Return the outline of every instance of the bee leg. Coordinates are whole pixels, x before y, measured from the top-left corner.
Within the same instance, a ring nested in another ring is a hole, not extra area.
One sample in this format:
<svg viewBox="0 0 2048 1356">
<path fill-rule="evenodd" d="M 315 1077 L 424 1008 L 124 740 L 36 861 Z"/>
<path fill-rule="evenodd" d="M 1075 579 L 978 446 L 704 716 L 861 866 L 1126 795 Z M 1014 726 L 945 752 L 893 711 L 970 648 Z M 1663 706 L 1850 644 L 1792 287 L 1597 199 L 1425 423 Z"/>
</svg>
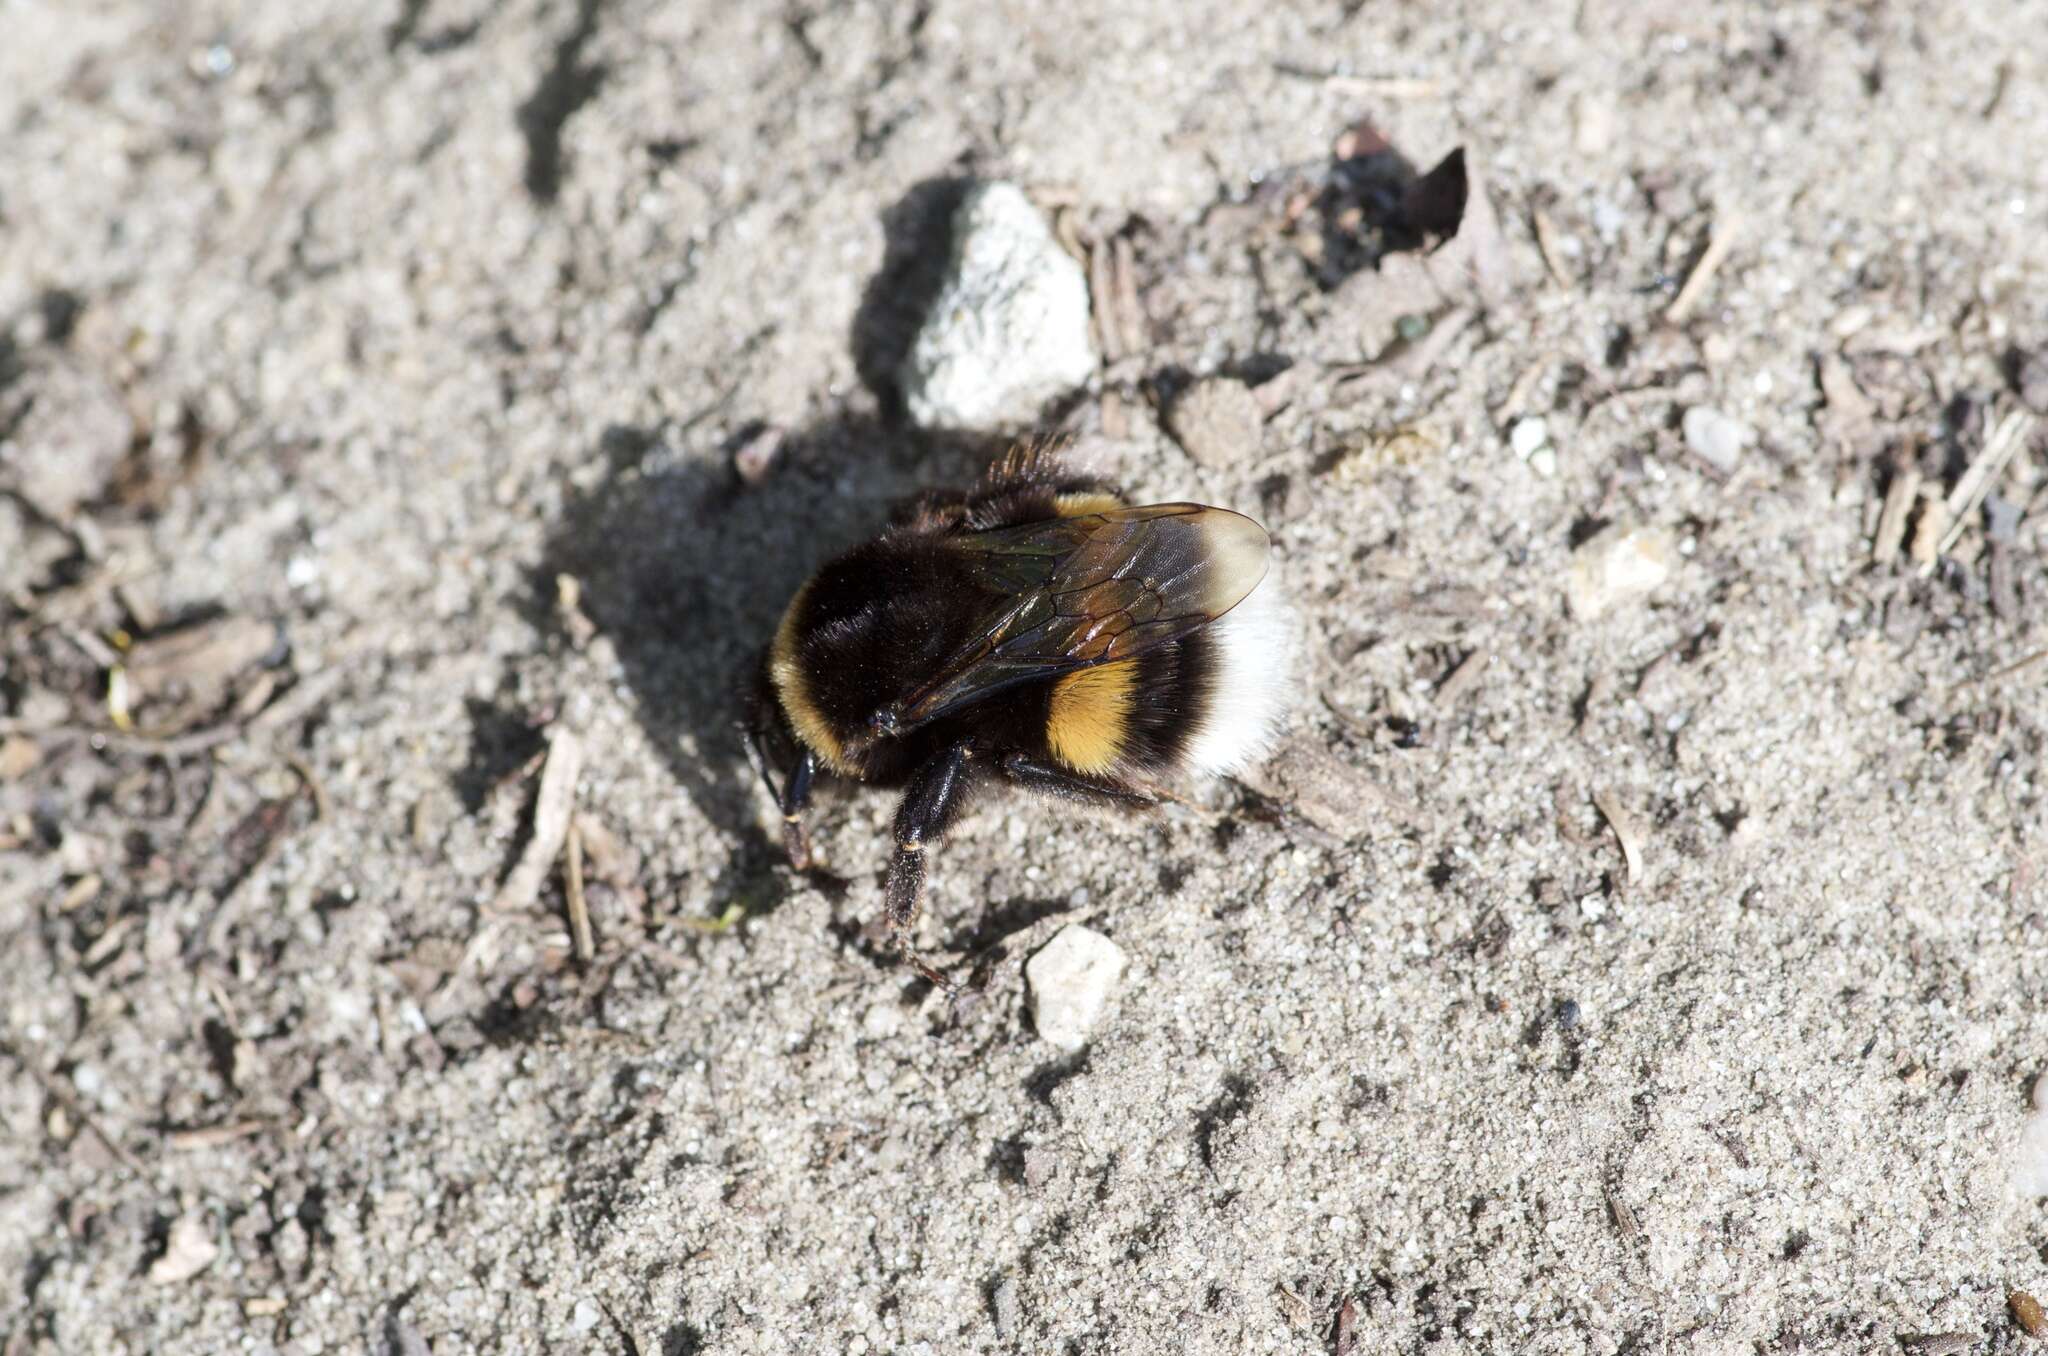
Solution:
<svg viewBox="0 0 2048 1356">
<path fill-rule="evenodd" d="M 816 764 L 815 755 L 806 748 L 800 754 L 783 785 L 779 799 L 783 826 L 782 831 L 783 843 L 792 868 L 800 872 L 809 871 L 814 863 L 809 837 L 803 819 L 803 814 L 808 805 Z"/>
<path fill-rule="evenodd" d="M 1011 753 L 1002 760 L 1004 774 L 1019 788 L 1059 799 L 1126 806 L 1149 806 L 1156 803 L 1156 797 L 1143 791 L 1109 780 L 1072 772 L 1041 761 L 1023 753 Z"/>
<path fill-rule="evenodd" d="M 949 994 L 958 992 L 958 985 L 924 960 L 916 952 L 911 938 L 922 909 L 925 894 L 927 848 L 941 837 L 964 806 L 970 781 L 971 749 L 964 741 L 939 753 L 918 770 L 905 793 L 895 819 L 896 850 L 890 866 L 885 891 L 885 915 L 893 941 L 902 959 L 924 978 Z"/>
</svg>

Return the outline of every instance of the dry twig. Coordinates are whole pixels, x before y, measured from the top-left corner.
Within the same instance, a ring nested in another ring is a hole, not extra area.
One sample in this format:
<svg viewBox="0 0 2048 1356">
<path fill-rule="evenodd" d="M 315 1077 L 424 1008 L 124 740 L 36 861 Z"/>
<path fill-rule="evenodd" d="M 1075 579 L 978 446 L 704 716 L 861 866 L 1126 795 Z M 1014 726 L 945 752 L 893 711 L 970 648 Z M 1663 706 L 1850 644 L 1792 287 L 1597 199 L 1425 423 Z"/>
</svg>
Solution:
<svg viewBox="0 0 2048 1356">
<path fill-rule="evenodd" d="M 567 827 L 565 847 L 567 907 L 575 953 L 579 961 L 588 963 L 594 955 L 594 944 L 585 893 L 581 831 L 576 817 L 571 817 Z"/>
<path fill-rule="evenodd" d="M 1666 320 L 1674 324 L 1684 321 L 1696 307 L 1716 274 L 1725 262 L 1745 224 L 1741 211 L 1730 210 L 1718 223 L 1703 254 L 1665 314 Z"/>
<path fill-rule="evenodd" d="M 518 912 L 530 908 L 564 843 L 570 824 L 576 784 L 584 760 L 580 739 L 564 727 L 555 728 L 542 772 L 534 813 L 532 838 L 489 906 L 492 912 Z"/>
</svg>

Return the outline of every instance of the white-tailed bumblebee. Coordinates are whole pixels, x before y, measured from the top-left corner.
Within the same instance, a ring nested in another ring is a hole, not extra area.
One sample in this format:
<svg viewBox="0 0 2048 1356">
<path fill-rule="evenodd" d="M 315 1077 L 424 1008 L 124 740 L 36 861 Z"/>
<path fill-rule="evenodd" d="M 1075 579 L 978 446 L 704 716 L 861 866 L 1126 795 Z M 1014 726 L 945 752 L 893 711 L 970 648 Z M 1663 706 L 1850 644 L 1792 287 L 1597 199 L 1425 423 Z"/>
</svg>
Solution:
<svg viewBox="0 0 2048 1356">
<path fill-rule="evenodd" d="M 1269 537 L 1256 521 L 1227 510 L 1187 502 L 1131 507 L 1115 487 L 1070 468 L 1042 446 L 1011 451 L 968 491 L 928 491 L 903 507 L 883 534 L 821 567 L 791 599 L 763 661 L 750 735 L 783 816 L 785 850 L 799 871 L 812 865 L 803 816 L 817 776 L 903 788 L 885 894 L 887 926 L 904 960 L 942 988 L 953 983 L 919 958 L 910 940 L 923 903 L 928 853 L 980 788 L 1006 785 L 1070 801 L 1137 808 L 1157 804 L 1163 781 L 1244 769 L 1270 746 L 1291 694 L 1294 629 L 1267 576 Z M 764 745 L 778 731 L 790 754 L 778 786 Z"/>
</svg>

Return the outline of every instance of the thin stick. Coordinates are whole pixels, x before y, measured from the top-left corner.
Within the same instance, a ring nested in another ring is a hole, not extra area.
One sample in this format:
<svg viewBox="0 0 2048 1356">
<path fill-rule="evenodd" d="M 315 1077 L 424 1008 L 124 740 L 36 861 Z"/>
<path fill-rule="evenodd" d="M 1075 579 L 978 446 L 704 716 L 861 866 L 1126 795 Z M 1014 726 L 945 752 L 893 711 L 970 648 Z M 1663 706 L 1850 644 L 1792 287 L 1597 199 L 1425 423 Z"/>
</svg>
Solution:
<svg viewBox="0 0 2048 1356">
<path fill-rule="evenodd" d="M 1741 212 L 1731 210 L 1717 225 L 1698 263 L 1665 314 L 1665 318 L 1672 323 L 1682 322 L 1695 308 L 1715 275 L 1725 262 L 1745 223 Z"/>
<path fill-rule="evenodd" d="M 1333 92 L 1356 97 L 1381 98 L 1392 100 L 1432 98 L 1440 94 L 1443 88 L 1442 83 L 1431 79 L 1395 77 L 1363 77 L 1340 75 L 1332 75 L 1325 78 L 1325 86 Z"/>
<path fill-rule="evenodd" d="M 517 912 L 531 907 L 550 868 L 562 849 L 573 813 L 575 788 L 584 759 L 580 741 L 568 728 L 556 727 L 547 750 L 533 817 L 533 835 L 518 861 L 489 905 L 489 911 L 498 913 Z"/>
<path fill-rule="evenodd" d="M 1574 281 L 1561 261 L 1561 251 L 1557 242 L 1555 228 L 1547 213 L 1539 207 L 1532 210 L 1532 226 L 1541 257 L 1547 270 L 1560 286 L 1571 287 Z"/>
<path fill-rule="evenodd" d="M 581 962 L 588 963 L 594 955 L 594 945 L 584 886 L 583 857 L 581 831 L 573 815 L 569 823 L 565 845 L 568 914 L 576 956 Z"/>
<path fill-rule="evenodd" d="M 2037 418 L 2027 411 L 2015 410 L 2006 416 L 1986 441 L 1984 448 L 1959 480 L 1947 500 L 1948 526 L 1939 543 L 1938 554 L 1945 554 L 1952 550 L 1999 476 L 2031 434 Z M 1932 572 L 1932 562 L 1923 567 L 1923 574 Z"/>
<path fill-rule="evenodd" d="M 1952 691 L 1961 691 L 1975 686 L 1991 684 L 2012 676 L 2048 659 L 2048 649 L 2041 649 L 1985 675 L 1956 684 Z"/>
<path fill-rule="evenodd" d="M 166 1136 L 165 1144 L 168 1149 L 179 1151 L 193 1151 L 216 1147 L 260 1133 L 269 1127 L 269 1122 L 252 1119 L 172 1132 Z"/>
<path fill-rule="evenodd" d="M 1492 656 L 1488 649 L 1481 647 L 1470 652 L 1441 683 L 1433 696 L 1433 704 L 1441 709 L 1449 709 L 1467 691 L 1474 686 L 1490 663 Z"/>
</svg>

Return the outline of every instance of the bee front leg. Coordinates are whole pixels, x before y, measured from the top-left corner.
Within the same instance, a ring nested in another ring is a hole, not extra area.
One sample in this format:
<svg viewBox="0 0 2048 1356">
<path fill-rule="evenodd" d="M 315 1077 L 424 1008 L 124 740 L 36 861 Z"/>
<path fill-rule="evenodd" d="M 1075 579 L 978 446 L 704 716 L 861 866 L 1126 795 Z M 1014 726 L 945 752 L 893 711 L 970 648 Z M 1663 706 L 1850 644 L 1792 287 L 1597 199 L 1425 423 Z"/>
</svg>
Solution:
<svg viewBox="0 0 2048 1356">
<path fill-rule="evenodd" d="M 785 782 L 778 799 L 782 816 L 782 835 L 784 847 L 792 868 L 799 872 L 809 871 L 813 865 L 813 855 L 803 816 L 808 805 L 816 767 L 815 755 L 805 748 L 800 753 Z"/>
<path fill-rule="evenodd" d="M 963 809 L 971 783 L 972 748 L 963 742 L 947 748 L 918 770 L 905 793 L 895 819 L 896 850 L 890 866 L 885 891 L 886 918 L 893 941 L 902 959 L 924 978 L 950 994 L 958 992 L 958 985 L 917 955 L 912 938 L 925 898 L 927 849 L 941 837 Z"/>
</svg>

